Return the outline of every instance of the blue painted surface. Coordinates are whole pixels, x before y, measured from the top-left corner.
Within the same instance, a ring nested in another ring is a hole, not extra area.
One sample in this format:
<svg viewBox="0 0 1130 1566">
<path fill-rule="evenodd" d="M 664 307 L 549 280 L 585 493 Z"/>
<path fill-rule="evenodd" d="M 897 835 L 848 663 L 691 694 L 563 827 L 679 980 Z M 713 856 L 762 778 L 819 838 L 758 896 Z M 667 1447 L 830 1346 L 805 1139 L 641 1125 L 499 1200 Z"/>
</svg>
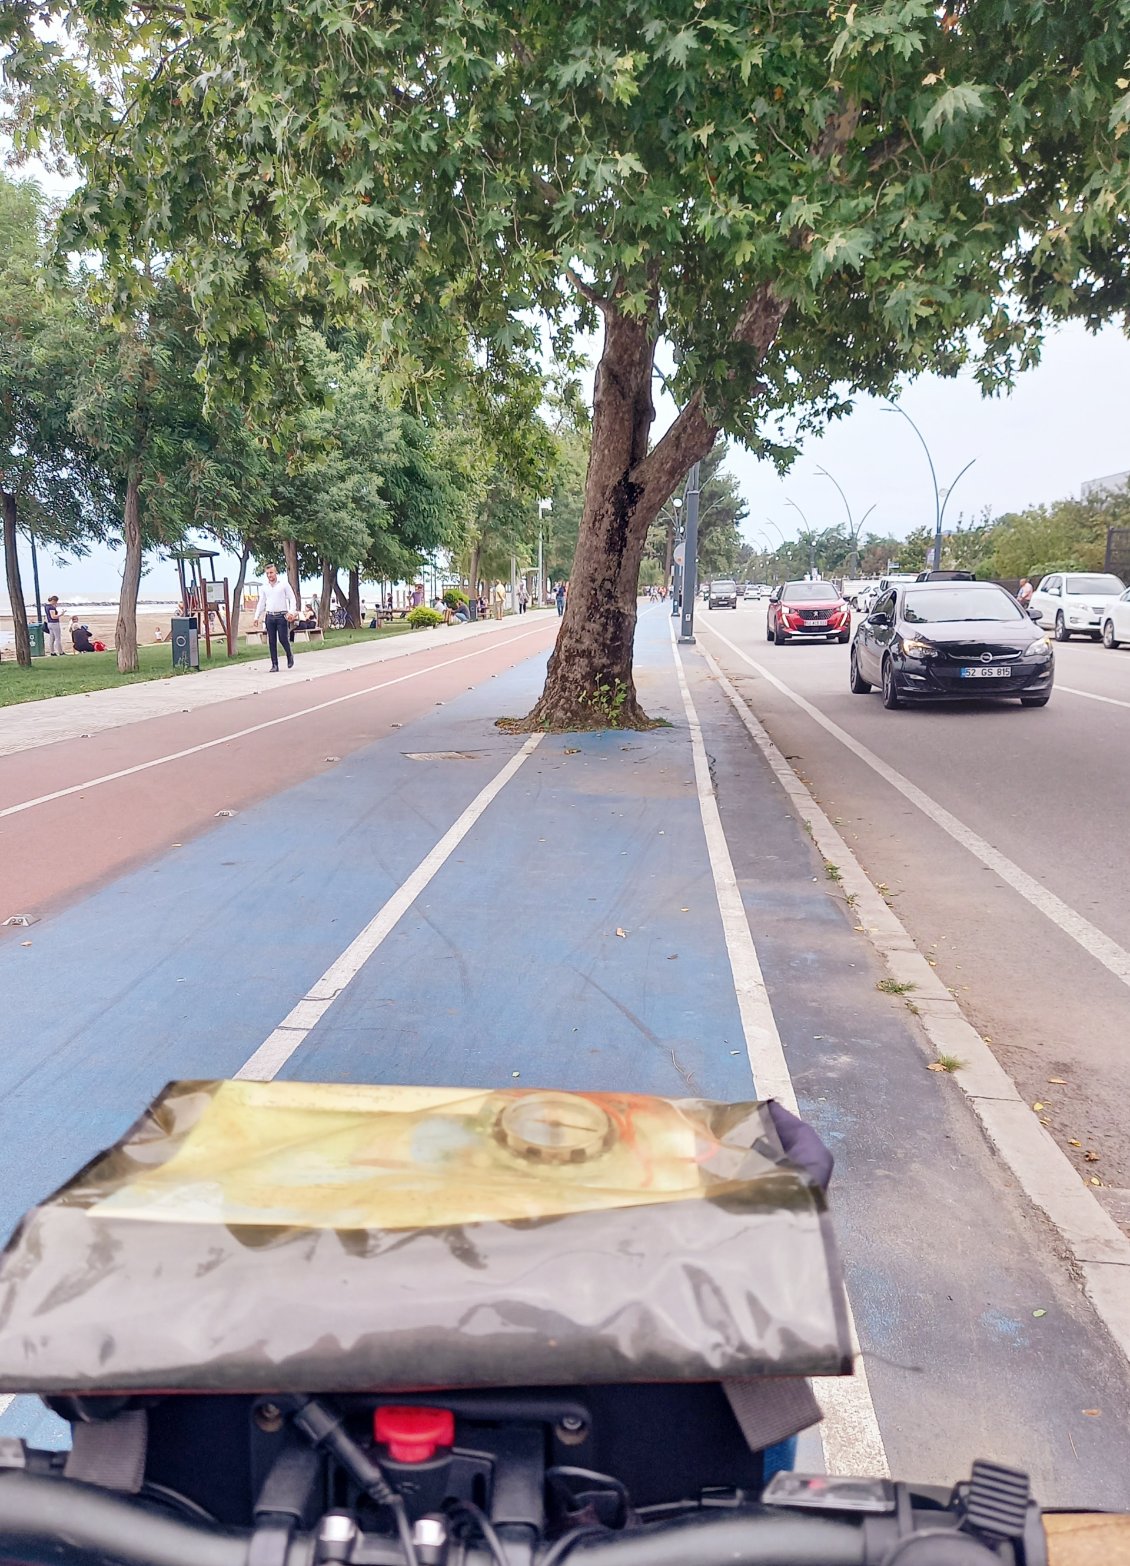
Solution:
<svg viewBox="0 0 1130 1566">
<path fill-rule="evenodd" d="M 287 1067 L 302 1078 L 469 1083 L 537 1083 L 736 1098 L 753 1091 L 698 814 L 686 728 L 641 736 L 601 735 L 545 739 Z M 527 710 L 540 690 L 545 660 L 535 658 L 357 753 L 336 769 L 277 795 L 100 890 L 35 929 L 31 948 L 0 947 L 0 978 L 11 1045 L 0 1061 L 4 1179 L 0 1188 L 0 1228 L 7 1234 L 20 1215 L 124 1130 L 168 1078 L 232 1074 L 345 947 L 522 742 L 494 729 L 494 716 Z M 651 711 L 679 713 L 666 619 L 655 613 L 641 623 L 639 682 Z M 0 1430 L 50 1444 L 66 1432 L 35 1400 L 18 1399 L 0 1419 Z M 471 760 L 418 761 L 405 753 L 467 751 Z"/>
</svg>

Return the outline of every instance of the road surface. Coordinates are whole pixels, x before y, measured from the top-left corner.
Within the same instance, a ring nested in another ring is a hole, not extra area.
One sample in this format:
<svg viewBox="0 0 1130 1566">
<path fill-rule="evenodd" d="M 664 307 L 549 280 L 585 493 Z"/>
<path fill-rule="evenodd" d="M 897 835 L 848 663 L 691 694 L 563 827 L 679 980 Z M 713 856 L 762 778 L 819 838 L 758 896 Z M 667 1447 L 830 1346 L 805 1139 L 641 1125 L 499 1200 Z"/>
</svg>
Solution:
<svg viewBox="0 0 1130 1566">
<path fill-rule="evenodd" d="M 1078 641 L 1056 647 L 1056 691 L 1047 709 L 1023 709 L 1014 701 L 883 709 L 878 696 L 849 693 L 847 645 L 766 643 L 764 602 L 749 601 L 733 612 L 704 610 L 697 620 L 706 644 L 829 813 L 978 1028 L 1086 1179 L 1097 1179 L 1115 1217 L 1130 1221 L 1130 1144 L 1126 1136 L 1127 1047 L 1130 1042 L 1130 833 L 1127 829 L 1127 781 L 1130 777 L 1130 652 Z M 1053 897 L 1023 896 L 991 854 L 984 859 L 944 827 L 947 815 Z M 875 765 L 884 765 L 924 794 L 927 803 L 907 798 Z"/>
<path fill-rule="evenodd" d="M 841 1472 L 886 1459 L 895 1473 L 947 1483 L 981 1454 L 1029 1466 L 1045 1502 L 1130 1507 L 1130 1370 L 1099 1323 L 1048 1228 L 989 1147 L 953 1080 L 927 1072 L 922 1041 L 904 1004 L 877 991 L 882 972 L 787 799 L 696 651 L 677 664 L 665 607 L 642 611 L 637 676 L 644 707 L 672 725 L 647 733 L 530 738 L 500 734 L 494 717 L 527 711 L 540 688 L 554 625 L 502 629 L 474 660 L 441 669 L 433 650 L 378 669 L 341 671 L 307 685 L 264 689 L 185 714 L 166 714 L 0 758 L 4 829 L 23 898 L 38 896 L 39 924 L 0 936 L 7 1047 L 0 1059 L 0 1230 L 123 1130 L 168 1078 L 253 1074 L 324 1080 L 613 1087 L 734 1099 L 768 1089 L 778 1069 L 837 1154 L 834 1206 L 868 1382 L 827 1389 L 826 1457 Z M 0 1431 L 58 1441 L 60 1429 L 32 1403 L 19 1399 L 0 1416 Z"/>
</svg>

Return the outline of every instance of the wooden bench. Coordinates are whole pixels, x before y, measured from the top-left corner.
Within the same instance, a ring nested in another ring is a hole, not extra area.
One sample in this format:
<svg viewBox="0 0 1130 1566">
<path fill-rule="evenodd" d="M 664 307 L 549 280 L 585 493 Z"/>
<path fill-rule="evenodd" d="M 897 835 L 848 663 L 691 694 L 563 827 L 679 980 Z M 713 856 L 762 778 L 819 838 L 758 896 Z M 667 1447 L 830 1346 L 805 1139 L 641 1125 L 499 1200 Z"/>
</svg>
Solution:
<svg viewBox="0 0 1130 1566">
<path fill-rule="evenodd" d="M 296 629 L 292 631 L 291 635 L 292 643 L 301 640 L 312 642 L 318 639 L 324 643 L 324 630 L 320 626 L 312 630 L 304 629 Z"/>
</svg>

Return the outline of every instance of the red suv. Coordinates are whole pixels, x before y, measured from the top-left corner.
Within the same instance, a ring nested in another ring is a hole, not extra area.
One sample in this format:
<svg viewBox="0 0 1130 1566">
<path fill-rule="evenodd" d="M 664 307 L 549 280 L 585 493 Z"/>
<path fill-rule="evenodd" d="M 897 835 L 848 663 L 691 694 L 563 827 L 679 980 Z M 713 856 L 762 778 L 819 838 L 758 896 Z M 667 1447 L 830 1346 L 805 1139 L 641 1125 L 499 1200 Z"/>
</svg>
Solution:
<svg viewBox="0 0 1130 1566">
<path fill-rule="evenodd" d="M 786 583 L 774 591 L 769 603 L 766 629 L 767 639 L 780 645 L 792 639 L 827 639 L 847 643 L 850 638 L 850 608 L 834 585 L 819 581 L 795 581 Z"/>
</svg>

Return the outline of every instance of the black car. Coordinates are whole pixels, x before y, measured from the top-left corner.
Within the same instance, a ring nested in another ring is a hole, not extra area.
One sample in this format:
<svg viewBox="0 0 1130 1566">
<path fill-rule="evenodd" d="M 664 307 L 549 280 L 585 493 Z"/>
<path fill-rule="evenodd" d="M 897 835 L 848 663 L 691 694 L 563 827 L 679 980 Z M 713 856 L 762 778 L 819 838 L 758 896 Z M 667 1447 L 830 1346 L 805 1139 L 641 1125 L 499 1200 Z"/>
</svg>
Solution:
<svg viewBox="0 0 1130 1566">
<path fill-rule="evenodd" d="M 990 582 L 933 582 L 903 584 L 882 594 L 859 627 L 850 653 L 850 689 L 857 694 L 867 694 L 878 683 L 886 708 L 898 707 L 905 699 L 1018 697 L 1024 706 L 1045 706 L 1050 697 L 1054 676 L 1053 642 L 1006 590 Z"/>
</svg>

